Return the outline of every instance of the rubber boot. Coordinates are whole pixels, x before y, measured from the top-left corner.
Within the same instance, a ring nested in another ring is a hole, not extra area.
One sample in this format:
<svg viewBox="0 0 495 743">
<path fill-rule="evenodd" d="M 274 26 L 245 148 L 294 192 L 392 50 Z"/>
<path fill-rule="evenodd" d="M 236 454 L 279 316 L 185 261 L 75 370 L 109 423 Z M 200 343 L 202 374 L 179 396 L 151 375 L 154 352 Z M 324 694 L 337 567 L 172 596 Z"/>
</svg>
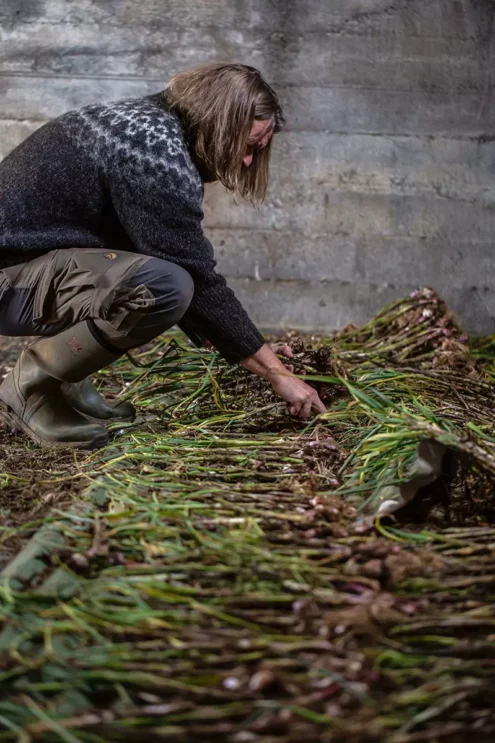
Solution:
<svg viewBox="0 0 495 743">
<path fill-rule="evenodd" d="M 115 361 L 121 355 L 104 348 L 84 321 L 52 337 L 40 339 L 22 352 L 14 368 L 0 386 L 0 417 L 13 426 L 20 429 L 38 444 L 50 446 L 70 446 L 80 448 L 95 448 L 108 442 L 108 433 L 104 427 L 90 422 L 67 403 L 61 391 L 62 382 L 78 382 L 91 374 Z"/>
<path fill-rule="evenodd" d="M 122 421 L 130 421 L 134 420 L 136 413 L 134 406 L 129 402 L 109 403 L 99 392 L 89 378 L 87 378 L 78 383 L 72 383 L 64 382 L 61 389 L 65 399 L 69 404 L 73 408 L 87 417 L 95 420 Z"/>
</svg>

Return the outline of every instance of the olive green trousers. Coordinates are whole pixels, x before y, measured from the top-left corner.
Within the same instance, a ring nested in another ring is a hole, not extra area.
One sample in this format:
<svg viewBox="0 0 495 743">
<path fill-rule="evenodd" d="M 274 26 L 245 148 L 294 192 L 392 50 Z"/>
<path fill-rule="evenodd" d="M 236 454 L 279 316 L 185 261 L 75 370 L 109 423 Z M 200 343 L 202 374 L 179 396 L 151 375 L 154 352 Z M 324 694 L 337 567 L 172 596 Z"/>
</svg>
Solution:
<svg viewBox="0 0 495 743">
<path fill-rule="evenodd" d="M 31 261 L 0 270 L 0 335 L 15 336 L 48 336 L 53 335 L 83 320 L 113 349 L 127 349 L 143 344 L 177 323 L 189 306 L 194 290 L 192 278 L 182 267 L 159 258 L 123 251 L 119 252 L 78 248 L 51 251 Z"/>
</svg>

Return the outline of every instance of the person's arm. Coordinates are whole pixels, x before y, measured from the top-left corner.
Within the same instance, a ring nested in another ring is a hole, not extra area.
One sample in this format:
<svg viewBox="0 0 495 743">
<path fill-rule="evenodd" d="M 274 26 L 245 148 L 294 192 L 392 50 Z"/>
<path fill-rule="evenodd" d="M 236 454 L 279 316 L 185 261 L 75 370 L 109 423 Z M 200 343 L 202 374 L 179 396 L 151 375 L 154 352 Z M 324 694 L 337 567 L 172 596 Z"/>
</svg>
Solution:
<svg viewBox="0 0 495 743">
<path fill-rule="evenodd" d="M 297 377 L 281 362 L 273 351 L 265 344 L 255 353 L 242 360 L 240 364 L 245 368 L 268 381 L 272 386 L 274 392 L 288 403 L 289 412 L 296 417 L 307 418 L 312 410 L 317 413 L 327 412 L 325 406 L 314 389 Z"/>
<path fill-rule="evenodd" d="M 119 220 L 135 246 L 138 252 L 155 256 L 179 265 L 191 275 L 194 283 L 194 294 L 190 305 L 179 325 L 193 341 L 199 344 L 206 339 L 231 363 L 236 363 L 259 350 L 264 343 L 263 336 L 252 322 L 233 292 L 227 285 L 225 278 L 216 272 L 212 246 L 203 234 L 201 223 L 203 217 L 198 194 L 192 194 L 179 182 L 174 182 L 171 174 L 166 171 L 155 173 L 154 178 L 137 180 L 132 178 L 132 169 L 124 162 L 120 161 L 113 166 L 109 191 Z"/>
</svg>

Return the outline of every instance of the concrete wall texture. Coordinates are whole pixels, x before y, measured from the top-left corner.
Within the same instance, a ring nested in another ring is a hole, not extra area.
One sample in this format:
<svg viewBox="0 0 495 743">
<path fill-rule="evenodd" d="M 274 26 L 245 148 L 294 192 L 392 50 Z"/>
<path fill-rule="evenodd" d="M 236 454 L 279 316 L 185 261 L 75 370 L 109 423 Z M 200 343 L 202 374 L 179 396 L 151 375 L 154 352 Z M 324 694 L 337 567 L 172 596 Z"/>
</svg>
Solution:
<svg viewBox="0 0 495 743">
<path fill-rule="evenodd" d="M 256 322 L 264 329 L 287 328 L 323 331 L 368 318 L 385 303 L 425 284 L 435 287 L 458 313 L 469 333 L 495 332 L 495 258 L 493 249 L 495 224 L 495 0 L 139 0 L 0 0 L 0 157 L 45 121 L 72 108 L 99 101 L 137 96 L 161 90 L 173 72 L 207 61 L 240 61 L 259 67 L 280 94 L 289 128 L 275 139 L 270 192 L 262 208 L 234 204 L 232 197 L 216 185 L 207 188 L 205 200 L 205 230 L 215 246 L 220 268 Z"/>
</svg>

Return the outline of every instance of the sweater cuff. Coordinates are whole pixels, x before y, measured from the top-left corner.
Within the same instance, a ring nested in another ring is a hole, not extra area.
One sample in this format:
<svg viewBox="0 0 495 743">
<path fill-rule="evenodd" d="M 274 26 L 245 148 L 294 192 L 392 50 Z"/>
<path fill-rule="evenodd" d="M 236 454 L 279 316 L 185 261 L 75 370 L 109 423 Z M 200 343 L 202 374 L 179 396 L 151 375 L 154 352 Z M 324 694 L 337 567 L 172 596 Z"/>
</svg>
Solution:
<svg viewBox="0 0 495 743">
<path fill-rule="evenodd" d="M 196 346 L 201 347 L 207 342 L 211 343 L 226 361 L 230 364 L 236 364 L 257 352 L 265 343 L 265 339 L 255 326 L 248 327 L 244 326 L 242 329 L 242 336 L 236 334 L 235 339 L 231 337 L 230 339 L 215 337 L 209 337 L 198 328 L 198 324 L 191 318 L 187 317 L 183 317 L 178 326 L 189 338 Z"/>
<path fill-rule="evenodd" d="M 235 348 L 224 349 L 218 348 L 219 351 L 228 363 L 232 365 L 237 364 L 246 358 L 256 353 L 266 343 L 262 335 L 260 334 L 249 339 L 245 339 L 242 344 L 236 344 Z"/>
</svg>

